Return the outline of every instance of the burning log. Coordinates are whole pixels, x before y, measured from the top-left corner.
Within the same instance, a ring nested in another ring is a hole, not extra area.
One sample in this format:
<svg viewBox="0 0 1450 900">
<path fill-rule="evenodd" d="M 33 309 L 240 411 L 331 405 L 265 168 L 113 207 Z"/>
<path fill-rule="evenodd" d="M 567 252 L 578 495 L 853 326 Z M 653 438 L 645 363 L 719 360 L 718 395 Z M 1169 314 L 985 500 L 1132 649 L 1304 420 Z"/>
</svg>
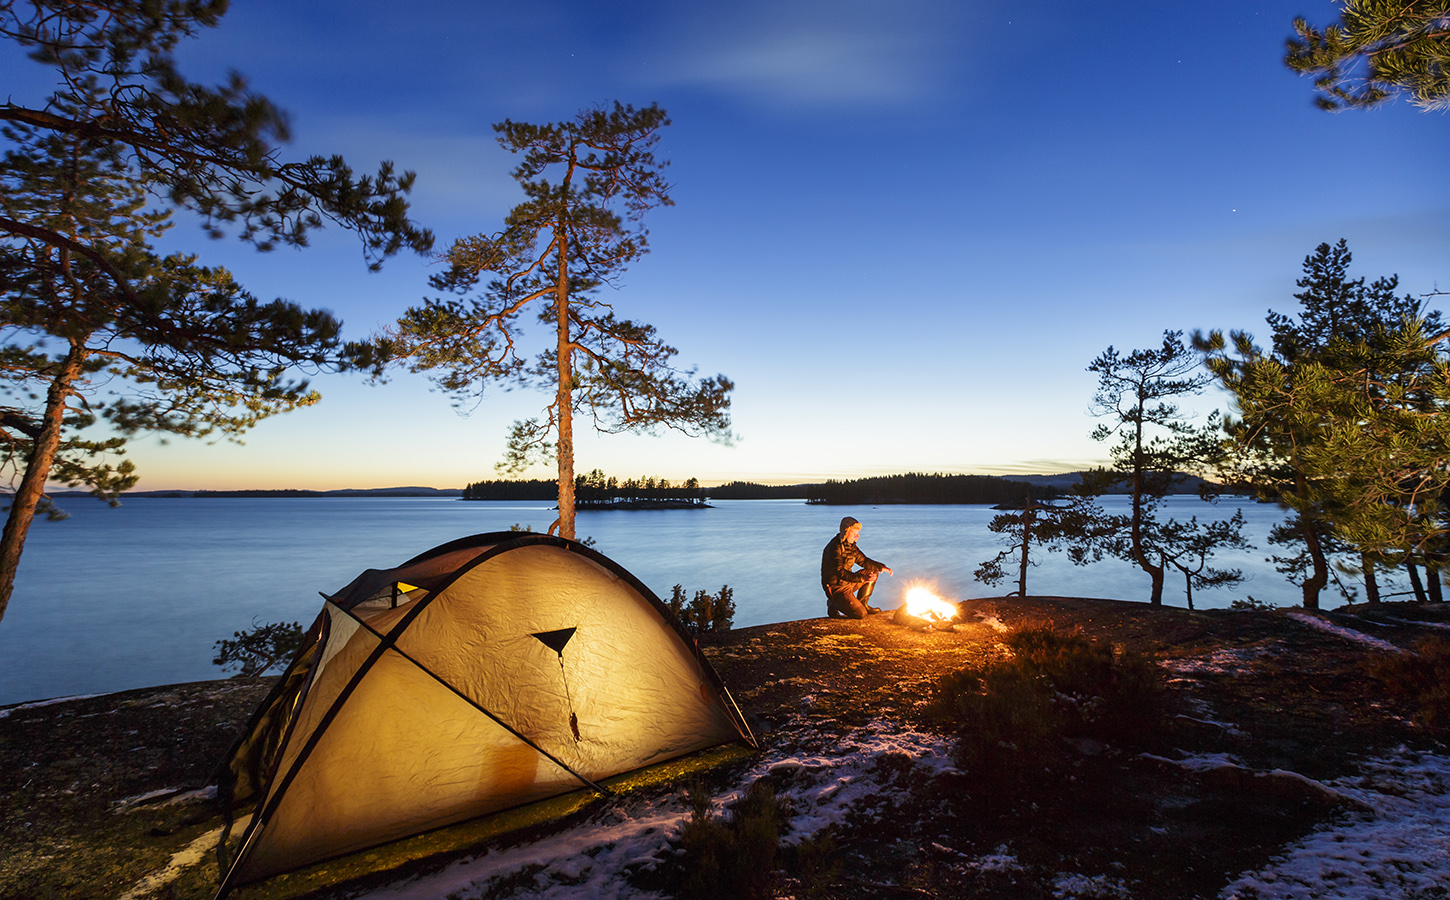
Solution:
<svg viewBox="0 0 1450 900">
<path fill-rule="evenodd" d="M 934 630 L 951 632 L 955 631 L 954 623 L 959 619 L 960 612 L 957 606 L 942 599 L 924 587 L 917 586 L 909 589 L 902 604 L 896 611 L 892 619 L 893 623 L 918 631 Z"/>
</svg>

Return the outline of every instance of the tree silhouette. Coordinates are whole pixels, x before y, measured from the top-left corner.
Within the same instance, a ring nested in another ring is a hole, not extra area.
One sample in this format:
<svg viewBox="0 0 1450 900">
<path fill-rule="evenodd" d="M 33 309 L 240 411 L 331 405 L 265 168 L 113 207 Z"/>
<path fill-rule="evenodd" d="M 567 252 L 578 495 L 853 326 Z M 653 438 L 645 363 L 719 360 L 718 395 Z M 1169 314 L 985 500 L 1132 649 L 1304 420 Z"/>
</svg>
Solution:
<svg viewBox="0 0 1450 900">
<path fill-rule="evenodd" d="M 403 248 L 427 249 L 432 237 L 408 221 L 405 195 L 413 176 L 393 177 L 386 163 L 376 179 L 355 177 L 339 157 L 286 164 L 277 160 L 277 144 L 286 139 L 285 116 L 264 98 L 249 92 L 239 75 L 215 89 L 187 82 L 169 56 L 178 41 L 216 23 L 225 3 L 105 0 L 92 3 L 36 0 L 0 3 L 0 33 L 28 49 L 31 59 L 54 70 L 59 87 L 47 97 L 0 106 L 0 134 L 5 138 L 0 183 L 0 456 L 15 486 L 0 541 L 0 617 L 8 605 L 26 538 L 37 512 L 59 517 L 46 492 L 47 482 L 88 487 L 96 497 L 112 500 L 138 478 L 129 461 L 118 460 L 128 436 L 152 430 L 192 437 L 235 438 L 264 417 L 316 402 L 318 395 L 293 372 L 347 364 L 334 317 L 281 300 L 263 302 L 250 295 L 223 269 L 202 267 L 192 256 L 157 254 L 150 242 L 168 227 L 171 207 L 195 209 L 213 235 L 235 222 L 242 238 L 264 248 L 280 243 L 304 246 L 310 232 L 330 220 L 358 231 L 371 266 Z"/>
<path fill-rule="evenodd" d="M 1207 366 L 1233 396 L 1239 418 L 1228 423 L 1233 477 L 1294 511 L 1292 526 L 1275 531 L 1274 543 L 1303 545 L 1303 555 L 1283 558 L 1290 571 L 1303 573 L 1303 604 L 1312 610 L 1330 577 L 1329 556 L 1341 544 L 1368 561 L 1396 565 L 1417 560 L 1438 568 L 1449 535 L 1442 495 L 1450 483 L 1450 418 L 1443 414 L 1450 399 L 1450 375 L 1439 312 L 1426 312 L 1421 301 L 1397 294 L 1398 280 L 1392 276 L 1369 283 L 1348 277 L 1351 255 L 1343 239 L 1335 245 L 1321 244 L 1304 260 L 1296 315 L 1268 313 L 1273 339 L 1270 349 L 1259 348 L 1247 332 L 1196 334 L 1194 342 L 1206 355 Z"/>
<path fill-rule="evenodd" d="M 569 122 L 535 125 L 507 121 L 495 126 L 501 146 L 523 157 L 513 174 L 528 198 L 508 213 L 502 231 L 459 239 L 446 254 L 447 271 L 430 280 L 434 288 L 454 296 L 428 299 L 405 313 L 394 330 L 377 341 L 381 362 L 400 361 L 412 371 L 426 373 L 461 403 L 477 397 L 491 383 L 516 381 L 553 391 L 554 398 L 542 417 L 513 423 L 501 471 L 516 472 L 552 455 L 557 461 L 560 535 L 574 537 L 574 414 L 586 412 L 596 430 L 649 432 L 660 426 L 724 441 L 730 440 L 729 395 L 734 385 L 723 375 L 699 379 L 670 365 L 677 351 L 660 340 L 650 325 L 617 318 L 611 305 L 598 298 L 600 289 L 613 286 L 621 272 L 647 251 L 647 232 L 641 221 L 649 209 L 673 204 L 653 149 L 669 119 L 656 105 L 638 109 L 616 103 L 609 109 L 586 110 Z M 531 308 L 553 333 L 551 343 L 530 364 L 520 347 L 520 317 Z"/>
<path fill-rule="evenodd" d="M 1399 94 L 1425 109 L 1444 109 L 1450 106 L 1450 8 L 1441 0 L 1344 0 L 1341 20 L 1320 29 L 1301 17 L 1292 23 L 1296 37 L 1288 39 L 1285 62 L 1295 72 L 1315 76 L 1316 104 L 1327 110 L 1371 107 Z"/>
<path fill-rule="evenodd" d="M 1198 393 L 1213 377 L 1200 369 L 1200 360 L 1184 345 L 1180 331 L 1165 331 L 1161 346 L 1123 355 L 1110 346 L 1087 367 L 1100 377 L 1091 412 L 1105 420 L 1091 435 L 1096 440 L 1118 439 L 1110 450 L 1113 466 L 1084 473 L 1087 493 L 1101 493 L 1116 485 L 1127 485 L 1132 505 L 1110 546 L 1112 554 L 1138 565 L 1151 579 L 1150 603 L 1161 605 L 1169 537 L 1155 515 L 1157 506 L 1181 479 L 1182 473 L 1204 469 L 1217 453 L 1217 417 L 1204 426 L 1190 423 L 1175 400 Z"/>
<path fill-rule="evenodd" d="M 997 585 L 1008 577 L 1003 565 L 1015 556 L 1017 563 L 1017 596 L 1026 597 L 1028 568 L 1039 564 L 1031 559 L 1031 548 L 1035 545 L 1055 553 L 1065 548 L 1075 566 L 1100 559 L 1104 548 L 1103 538 L 1122 526 L 1124 518 L 1107 515 L 1090 497 L 1076 497 L 1060 506 L 1029 501 L 1017 509 L 1002 512 L 990 521 L 987 529 L 1006 538 L 1008 546 L 992 559 L 982 563 L 973 576 L 984 584 Z"/>
</svg>

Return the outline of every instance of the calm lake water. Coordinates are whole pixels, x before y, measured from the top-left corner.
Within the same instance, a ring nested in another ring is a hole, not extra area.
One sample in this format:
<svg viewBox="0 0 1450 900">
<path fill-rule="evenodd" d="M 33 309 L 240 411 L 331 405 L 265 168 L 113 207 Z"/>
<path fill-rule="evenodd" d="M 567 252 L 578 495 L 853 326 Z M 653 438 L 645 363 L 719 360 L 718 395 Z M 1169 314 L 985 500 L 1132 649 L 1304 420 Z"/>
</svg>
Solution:
<svg viewBox="0 0 1450 900">
<path fill-rule="evenodd" d="M 68 521 L 37 521 L 28 539 L 14 594 L 0 628 L 0 704 L 222 677 L 223 671 L 211 662 L 215 642 L 257 622 L 313 620 L 322 606 L 318 591 L 332 593 L 367 567 L 388 568 L 449 539 L 522 525 L 541 531 L 555 518 L 549 503 L 468 502 L 436 499 L 133 499 L 116 510 L 87 499 L 67 500 Z M 677 582 L 689 591 L 733 588 L 739 627 L 824 615 L 825 603 L 819 584 L 819 553 L 845 514 L 864 522 L 860 545 L 868 555 L 893 567 L 896 575 L 882 578 L 874 599 L 885 608 L 896 606 L 908 585 L 926 581 L 948 599 L 1003 595 L 1011 586 L 992 588 L 974 582 L 971 572 L 1001 546 L 985 526 L 995 513 L 987 506 L 810 506 L 801 501 L 719 501 L 712 510 L 580 512 L 578 531 L 665 599 Z M 1148 600 L 1148 577 L 1121 561 L 1074 568 L 1062 554 L 1043 554 L 1042 565 L 1029 573 L 1029 593 Z M 1283 517 L 1274 506 L 1245 504 L 1254 551 L 1223 555 L 1219 564 L 1242 567 L 1251 579 L 1233 591 L 1194 592 L 1197 607 L 1224 607 L 1246 595 L 1274 605 L 1297 605 L 1300 593 L 1264 561 L 1267 531 Z M 1169 498 L 1165 516 L 1226 519 L 1238 507 L 1228 502 L 1210 506 L 1192 497 Z M 1184 606 L 1182 579 L 1169 575 L 1164 602 Z M 1123 506 L 1123 498 L 1108 498 L 1110 508 Z M 1340 602 L 1326 592 L 1326 605 Z"/>
</svg>

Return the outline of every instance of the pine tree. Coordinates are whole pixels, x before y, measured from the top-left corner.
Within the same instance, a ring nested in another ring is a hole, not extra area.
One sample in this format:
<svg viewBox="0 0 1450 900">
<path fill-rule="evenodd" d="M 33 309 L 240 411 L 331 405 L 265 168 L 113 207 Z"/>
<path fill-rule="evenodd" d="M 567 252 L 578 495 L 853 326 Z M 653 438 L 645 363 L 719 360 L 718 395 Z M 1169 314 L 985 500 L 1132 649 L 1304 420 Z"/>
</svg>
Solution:
<svg viewBox="0 0 1450 900">
<path fill-rule="evenodd" d="M 277 160 L 277 144 L 286 139 L 285 115 L 235 76 L 221 89 L 187 82 L 169 55 L 179 41 L 216 22 L 227 5 L 219 0 L 102 0 L 83 4 L 59 0 L 0 2 L 0 34 L 28 49 L 31 59 L 54 70 L 59 87 L 47 96 L 0 105 L 4 157 L 0 180 L 0 458 L 15 486 L 0 539 L 0 617 L 8 605 L 29 528 L 36 513 L 62 515 L 48 500 L 47 482 L 85 488 L 108 501 L 137 481 L 133 465 L 120 458 L 127 437 L 144 431 L 232 439 L 266 416 L 314 403 L 319 397 L 294 372 L 345 364 L 348 356 L 333 316 L 284 301 L 260 302 L 221 269 L 204 267 L 189 255 L 160 256 L 150 244 L 168 226 L 171 207 L 198 211 L 211 233 L 236 222 L 242 238 L 264 248 L 279 243 L 305 246 L 308 234 L 329 220 L 359 232 L 371 266 L 403 248 L 426 249 L 432 238 L 407 220 L 406 192 L 413 177 L 394 178 L 385 164 L 376 179 L 355 177 L 338 157 L 288 164 Z"/>
<path fill-rule="evenodd" d="M 1330 578 L 1330 557 L 1335 551 L 1359 556 L 1368 578 L 1373 576 L 1369 563 L 1399 564 L 1415 557 L 1437 565 L 1445 539 L 1441 495 L 1447 485 L 1446 464 L 1450 433 L 1443 406 L 1449 397 L 1440 313 L 1424 311 L 1418 300 L 1396 294 L 1398 278 L 1381 278 L 1370 284 L 1348 277 L 1351 255 L 1343 239 L 1337 245 L 1321 244 L 1304 262 L 1297 315 L 1268 313 L 1274 343 L 1268 351 L 1257 347 L 1248 333 L 1195 335 L 1195 344 L 1207 354 L 1207 366 L 1234 397 L 1240 418 L 1227 424 L 1237 477 L 1256 492 L 1293 510 L 1290 526 L 1275 531 L 1273 543 L 1302 546 L 1301 554 L 1281 559 L 1281 570 L 1302 573 L 1303 604 L 1313 610 Z"/>
<path fill-rule="evenodd" d="M 1156 511 L 1160 502 L 1180 483 L 1183 473 L 1204 470 L 1217 455 L 1217 414 L 1204 426 L 1191 423 L 1176 402 L 1178 398 L 1199 393 L 1213 377 L 1200 369 L 1200 360 L 1183 344 L 1181 331 L 1164 331 L 1161 347 L 1122 354 L 1110 347 L 1092 362 L 1087 370 L 1100 376 L 1091 411 L 1106 420 L 1091 435 L 1096 440 L 1119 439 L 1110 451 L 1113 467 L 1090 471 L 1083 476 L 1089 493 L 1102 493 L 1118 485 L 1127 486 L 1132 508 L 1118 529 L 1109 552 L 1140 567 L 1151 579 L 1150 603 L 1161 605 L 1165 572 L 1173 538 L 1167 523 L 1158 522 Z"/>
<path fill-rule="evenodd" d="M 1441 0 L 1344 0 L 1340 21 L 1321 29 L 1300 18 L 1292 24 L 1297 37 L 1288 39 L 1285 63 L 1296 72 L 1315 76 L 1315 86 L 1320 92 L 1315 102 L 1323 109 L 1362 108 L 1378 104 L 1397 94 L 1407 95 L 1411 102 L 1428 110 L 1450 108 L 1450 8 Z"/>
<path fill-rule="evenodd" d="M 1184 576 L 1187 609 L 1194 609 L 1193 590 L 1236 585 L 1243 581 L 1243 570 L 1235 568 L 1220 568 L 1208 565 L 1209 560 L 1214 552 L 1226 549 L 1248 549 L 1252 546 L 1242 534 L 1245 521 L 1241 510 L 1236 510 L 1230 519 L 1200 523 L 1195 515 L 1186 523 L 1170 520 L 1160 531 L 1160 547 L 1165 560 Z"/>
<path fill-rule="evenodd" d="M 277 148 L 290 139 L 286 114 L 233 73 L 225 85 L 212 87 L 188 81 L 178 70 L 171 54 L 177 43 L 219 23 L 228 0 L 0 0 L 0 34 L 27 49 L 31 59 L 54 70 L 60 88 L 51 96 L 17 104 L 12 94 L 0 108 L 0 122 L 69 135 L 123 152 L 132 175 L 170 203 L 200 213 L 209 232 L 218 236 L 228 224 L 240 225 L 239 237 L 266 250 L 276 245 L 306 246 L 310 233 L 333 221 L 360 235 L 371 269 L 401 250 L 427 251 L 433 236 L 409 221 L 406 196 L 415 178 L 411 172 L 396 176 L 390 163 L 381 163 L 377 175 L 358 177 L 340 156 L 314 156 L 300 162 L 281 162 Z M 67 238 L 27 218 L 0 217 L 0 233 L 67 246 Z M 92 253 L 92 261 L 104 267 L 107 261 Z M 89 253 L 83 242 L 72 251 Z"/>
<path fill-rule="evenodd" d="M 973 577 L 986 585 L 997 585 L 1009 576 L 1002 565 L 1016 556 L 1017 578 L 1017 597 L 1027 597 L 1027 576 L 1030 567 L 1038 565 L 1030 556 L 1034 545 L 1050 552 L 1067 551 L 1070 560 L 1077 566 L 1101 559 L 1105 539 L 1124 526 L 1126 518 L 1107 514 L 1089 496 L 1079 496 L 1062 505 L 1043 504 L 1031 499 L 1017 509 L 1002 512 L 989 522 L 988 530 L 1005 538 L 1009 545 L 992 559 L 981 563 Z"/>
<path fill-rule="evenodd" d="M 66 246 L 42 239 L 0 241 L 0 394 L 3 398 L 0 453 L 19 479 L 0 541 L 0 614 L 4 609 L 33 515 L 54 510 L 46 496 L 46 481 L 89 487 L 96 497 L 112 501 L 137 478 L 129 461 L 116 462 L 128 436 L 152 430 L 193 437 L 237 436 L 262 418 L 316 402 L 318 394 L 287 374 L 294 366 L 325 367 L 340 358 L 339 323 L 329 315 L 279 300 L 265 305 L 246 293 L 225 270 L 199 267 L 192 256 L 157 256 L 148 242 L 170 225 L 166 214 L 145 210 L 147 195 L 115 148 L 72 135 L 12 126 L 4 130 L 11 147 L 5 154 L 0 214 L 24 217 L 38 228 L 67 239 Z M 91 440 L 88 429 L 104 421 L 114 436 Z"/>
<path fill-rule="evenodd" d="M 479 396 L 489 383 L 516 380 L 552 391 L 554 398 L 542 417 L 513 423 L 501 471 L 516 472 L 552 455 L 557 461 L 560 535 L 574 537 L 574 416 L 577 409 L 587 412 L 596 430 L 649 432 L 660 426 L 724 441 L 730 440 L 729 397 L 733 384 L 723 375 L 699 379 L 670 365 L 677 351 L 659 339 L 653 326 L 619 318 L 597 292 L 647 251 L 647 232 L 641 221 L 649 209 L 673 204 L 653 149 L 669 119 L 656 105 L 640 109 L 616 103 L 611 108 L 587 110 L 568 122 L 536 126 L 508 121 L 495 126 L 501 146 L 524 157 L 513 173 L 528 198 L 507 215 L 502 232 L 459 239 L 445 255 L 450 268 L 430 281 L 435 289 L 454 295 L 409 309 L 393 332 L 378 341 L 381 358 L 427 374 L 461 401 Z M 521 353 L 519 317 L 531 307 L 552 332 L 552 340 L 530 365 Z"/>
</svg>

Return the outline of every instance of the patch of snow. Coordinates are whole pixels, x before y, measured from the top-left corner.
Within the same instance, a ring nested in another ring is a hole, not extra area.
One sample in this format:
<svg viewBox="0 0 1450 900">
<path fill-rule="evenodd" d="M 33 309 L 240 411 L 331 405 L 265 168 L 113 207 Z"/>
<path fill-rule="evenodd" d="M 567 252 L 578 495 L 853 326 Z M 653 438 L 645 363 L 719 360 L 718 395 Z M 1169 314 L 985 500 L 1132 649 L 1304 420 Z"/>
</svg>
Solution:
<svg viewBox="0 0 1450 900">
<path fill-rule="evenodd" d="M 1054 879 L 1053 894 L 1055 898 L 1116 898 L 1133 896 L 1133 892 L 1130 886 L 1122 880 L 1100 875 L 1096 876 L 1086 876 L 1078 874 L 1068 873 L 1059 875 Z"/>
<path fill-rule="evenodd" d="M 995 615 L 985 615 L 979 612 L 975 614 L 983 623 L 1000 633 L 1009 631 L 1011 629 Z"/>
<path fill-rule="evenodd" d="M 222 828 L 216 828 L 198 837 L 172 856 L 166 867 L 145 877 L 118 899 L 121 900 L 139 900 L 153 894 L 173 881 L 185 870 L 201 863 L 210 857 L 222 832 Z M 233 827 L 237 830 L 244 830 L 250 820 L 250 814 L 239 818 Z"/>
<path fill-rule="evenodd" d="M 471 898 L 486 895 L 493 886 L 537 866 L 532 886 L 517 890 L 509 896 L 546 900 L 586 897 L 608 900 L 654 900 L 661 895 L 641 891 L 629 882 L 628 871 L 654 868 L 673 853 L 670 843 L 690 814 L 682 797 L 672 797 L 617 806 L 578 826 L 521 846 L 491 849 L 481 855 L 457 861 L 441 871 L 379 888 L 364 895 L 369 900 L 434 900 L 441 897 Z M 864 806 L 871 796 L 892 791 L 875 764 L 886 755 L 907 755 L 917 768 L 932 773 L 955 771 L 949 756 L 950 742 L 940 737 L 877 721 L 817 752 L 766 753 L 740 782 L 745 785 L 768 774 L 775 777 L 777 798 L 794 813 L 782 829 L 782 844 L 798 843 L 830 825 L 843 823 L 852 807 Z M 737 790 L 712 798 L 716 815 L 741 795 Z"/>
<path fill-rule="evenodd" d="M 1174 760 L 1161 756 L 1149 753 L 1141 753 L 1140 758 L 1179 768 L 1190 772 L 1203 772 L 1223 768 L 1242 768 L 1241 764 L 1229 754 L 1222 753 L 1204 754 L 1190 754 L 1178 760 Z"/>
<path fill-rule="evenodd" d="M 1294 782 L 1311 793 L 1350 806 L 1363 806 L 1359 798 L 1351 794 L 1293 771 L 1284 769 L 1256 770 L 1244 766 L 1228 754 L 1220 753 L 1190 754 L 1176 760 L 1149 753 L 1141 753 L 1138 758 L 1176 767 L 1182 770 L 1201 774 L 1216 771 L 1228 771 L 1239 772 L 1255 778 Z"/>
<path fill-rule="evenodd" d="M 1442 629 L 1450 629 L 1450 623 L 1413 620 L 1407 620 L 1395 617 L 1387 616 L 1380 617 L 1387 621 L 1402 625 L 1411 626 L 1419 626 Z"/>
<path fill-rule="evenodd" d="M 1234 724 L 1211 718 L 1190 716 L 1181 714 L 1174 717 L 1175 721 L 1186 722 L 1195 725 L 1221 729 L 1226 734 L 1234 736 L 1241 736 L 1245 733 Z"/>
<path fill-rule="evenodd" d="M 141 805 L 167 806 L 195 801 L 216 799 L 216 785 L 184 792 L 181 788 L 169 788 L 152 791 L 110 802 L 114 812 L 120 813 Z M 163 802 L 152 804 L 153 800 L 162 800 Z"/>
<path fill-rule="evenodd" d="M 478 897 L 487 894 L 492 885 L 505 878 L 515 878 L 523 871 L 538 866 L 533 888 L 513 895 L 541 900 L 565 900 L 585 896 L 602 900 L 652 900 L 663 895 L 639 891 L 625 877 L 630 867 L 654 867 L 669 851 L 668 841 L 689 814 L 676 798 L 626 810 L 617 808 L 601 821 L 594 821 L 527 844 L 491 850 L 479 856 L 455 862 L 439 872 L 402 882 L 362 895 L 375 900 L 434 900 L 445 897 Z"/>
<path fill-rule="evenodd" d="M 1225 675 L 1241 675 L 1250 673 L 1253 661 L 1273 653 L 1273 649 L 1266 647 L 1217 649 L 1206 655 L 1161 661 L 1160 666 L 1168 671 L 1187 676 L 1208 674 Z"/>
<path fill-rule="evenodd" d="M 14 705 L 0 710 L 0 719 L 6 718 L 13 712 L 46 707 L 77 700 L 89 699 L 106 695 L 103 693 L 74 695 Z"/>
<path fill-rule="evenodd" d="M 1290 611 L 1285 614 L 1290 619 L 1326 632 L 1382 650 L 1395 653 L 1404 653 L 1402 649 L 1392 643 L 1336 624 L 1316 616 L 1301 611 Z"/>
<path fill-rule="evenodd" d="M 1220 900 L 1312 900 L 1317 897 L 1344 900 L 1391 900 L 1443 896 L 1450 891 L 1450 756 L 1417 753 L 1402 748 L 1387 756 L 1364 763 L 1361 774 L 1333 782 L 1335 788 L 1373 811 L 1347 816 L 1293 845 L 1259 871 L 1243 874 L 1224 889 Z"/>
<path fill-rule="evenodd" d="M 984 872 L 1013 872 L 1020 871 L 1024 868 L 1010 851 L 1008 845 L 1002 843 L 992 853 L 978 857 L 966 865 Z"/>
</svg>

